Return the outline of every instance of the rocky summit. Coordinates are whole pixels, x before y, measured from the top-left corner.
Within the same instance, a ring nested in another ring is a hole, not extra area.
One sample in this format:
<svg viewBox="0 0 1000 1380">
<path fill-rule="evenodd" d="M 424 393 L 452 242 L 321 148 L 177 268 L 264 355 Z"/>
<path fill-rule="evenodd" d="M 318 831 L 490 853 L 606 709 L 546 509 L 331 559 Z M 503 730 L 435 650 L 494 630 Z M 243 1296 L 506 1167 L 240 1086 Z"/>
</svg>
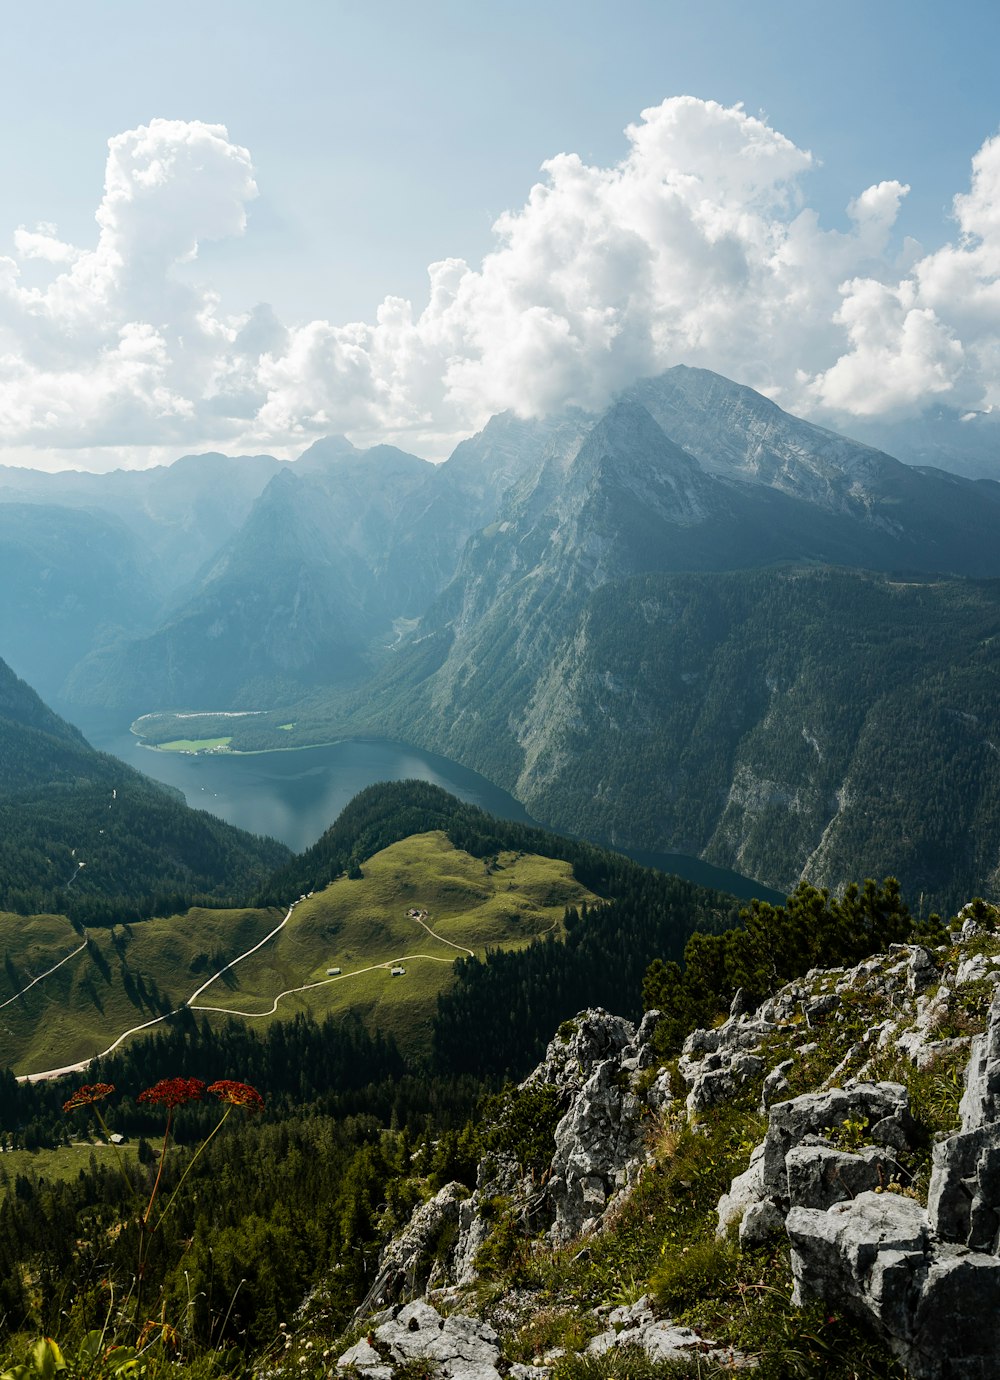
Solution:
<svg viewBox="0 0 1000 1380">
<path fill-rule="evenodd" d="M 506 1132 L 487 1139 L 474 1190 L 452 1181 L 420 1205 L 383 1251 L 376 1278 L 336 1364 L 340 1373 L 392 1380 L 419 1360 L 422 1375 L 484 1380 L 606 1373 L 610 1354 L 672 1364 L 662 1374 L 826 1374 L 824 1369 L 802 1369 L 796 1319 L 850 1327 L 865 1367 L 842 1373 L 907 1376 L 912 1380 L 986 1380 L 1000 1373 L 1000 941 L 993 910 L 980 904 L 961 913 L 941 945 L 900 944 L 849 969 L 813 970 L 751 1010 L 740 993 L 721 1026 L 690 1031 L 679 1057 L 665 1060 L 659 1052 L 657 1011 L 636 1026 L 601 1009 L 589 1009 L 559 1028 L 540 1064 L 503 1104 Z M 531 1165 L 512 1128 L 526 1106 L 552 1119 L 545 1152 Z M 738 1306 L 774 1296 L 768 1336 L 752 1332 Z M 637 1271 L 646 1240 L 655 1266 L 647 1276 Z M 615 1278 L 619 1302 L 606 1297 Z"/>
</svg>

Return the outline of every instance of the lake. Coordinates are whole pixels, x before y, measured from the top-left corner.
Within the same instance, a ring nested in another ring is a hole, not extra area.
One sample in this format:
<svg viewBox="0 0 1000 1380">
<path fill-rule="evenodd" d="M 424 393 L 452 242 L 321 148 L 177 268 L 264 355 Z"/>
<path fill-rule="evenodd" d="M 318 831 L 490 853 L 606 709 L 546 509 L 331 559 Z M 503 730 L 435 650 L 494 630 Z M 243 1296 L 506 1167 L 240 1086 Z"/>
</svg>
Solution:
<svg viewBox="0 0 1000 1380">
<path fill-rule="evenodd" d="M 241 828 L 278 839 L 298 853 L 315 842 L 354 796 L 373 783 L 414 778 L 429 782 L 498 817 L 528 823 L 536 823 L 516 799 L 475 772 L 447 758 L 401 743 L 382 740 L 349 740 L 327 746 L 241 755 L 224 753 L 197 755 L 162 752 L 143 747 L 129 729 L 100 718 L 84 722 L 78 710 L 75 721 L 95 747 L 114 755 L 153 778 L 181 790 L 190 806 L 204 809 Z M 777 901 L 785 898 L 753 880 L 684 855 L 636 851 L 630 854 L 638 861 L 747 899 L 754 896 Z"/>
</svg>

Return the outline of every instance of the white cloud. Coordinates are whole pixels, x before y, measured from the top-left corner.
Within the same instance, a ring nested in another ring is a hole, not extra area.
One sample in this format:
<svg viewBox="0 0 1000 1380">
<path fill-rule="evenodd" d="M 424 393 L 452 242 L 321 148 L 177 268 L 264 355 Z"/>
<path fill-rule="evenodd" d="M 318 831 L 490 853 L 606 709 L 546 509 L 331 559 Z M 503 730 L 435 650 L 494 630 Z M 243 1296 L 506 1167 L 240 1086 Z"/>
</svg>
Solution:
<svg viewBox="0 0 1000 1380">
<path fill-rule="evenodd" d="M 788 407 L 838 420 L 918 411 L 932 397 L 972 410 L 1000 402 L 1000 136 L 986 141 L 973 160 L 970 188 L 954 201 L 954 234 L 932 253 L 896 235 L 909 187 L 890 179 L 861 191 L 848 206 L 849 231 L 827 231 L 804 201 L 801 183 L 813 156 L 743 109 L 679 96 L 645 111 L 627 130 L 628 152 L 615 167 L 592 167 L 570 152 L 550 158 L 522 208 L 500 216 L 495 247 L 477 267 L 452 258 L 430 265 L 428 300 L 421 310 L 390 295 L 369 323 L 312 322 L 288 328 L 264 305 L 235 317 L 212 291 L 191 286 L 175 268 L 197 257 L 201 243 L 241 235 L 256 188 L 250 155 L 216 125 L 159 119 L 110 139 L 104 195 L 96 212 L 98 239 L 92 249 L 65 244 L 51 224 L 15 230 L 13 255 L 0 258 L 0 425 L 12 451 L 135 447 L 135 457 L 204 444 L 284 449 L 323 432 L 349 430 L 362 440 L 384 436 L 437 454 L 501 407 L 535 415 L 571 403 L 596 408 L 631 379 L 682 362 L 714 368 L 764 390 Z M 46 286 L 27 286 L 20 267 L 33 260 L 32 284 L 50 267 Z"/>
</svg>

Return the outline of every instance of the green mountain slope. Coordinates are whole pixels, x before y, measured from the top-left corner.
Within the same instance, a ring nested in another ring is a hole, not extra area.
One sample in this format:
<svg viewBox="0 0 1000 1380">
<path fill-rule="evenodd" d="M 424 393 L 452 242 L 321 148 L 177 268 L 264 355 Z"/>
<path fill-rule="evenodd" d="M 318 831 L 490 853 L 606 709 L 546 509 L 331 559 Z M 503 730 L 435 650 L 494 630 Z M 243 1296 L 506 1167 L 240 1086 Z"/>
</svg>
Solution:
<svg viewBox="0 0 1000 1380">
<path fill-rule="evenodd" d="M 8 1059 L 19 1073 L 40 1072 L 91 1058 L 130 1030 L 167 1017 L 184 1029 L 194 1020 L 218 1025 L 236 1017 L 256 1028 L 297 1015 L 359 1014 L 371 1029 L 392 1032 L 407 1049 L 461 1069 L 450 1049 L 457 1043 L 479 1071 L 512 1069 L 553 1019 L 572 1013 L 581 987 L 612 1000 L 624 993 L 633 1004 L 643 970 L 658 953 L 678 957 L 693 929 L 722 929 L 736 919 L 732 899 L 650 871 L 619 855 L 491 817 L 424 782 L 404 782 L 371 787 L 355 799 L 318 845 L 278 873 L 268 890 L 285 898 L 282 908 L 193 909 L 131 924 L 118 923 L 80 935 L 62 915 L 0 915 L 0 948 L 5 952 L 0 994 Z M 487 981 L 470 1026 L 468 1003 L 458 1005 L 437 1034 L 436 1013 L 462 965 L 468 992 L 469 964 L 491 972 L 500 954 L 524 956 L 524 982 L 535 990 L 543 970 L 546 984 L 512 1030 L 510 968 L 499 984 Z M 474 1030 L 506 1031 L 485 1049 Z"/>
<path fill-rule="evenodd" d="M 239 902 L 289 855 L 283 845 L 242 832 L 207 814 L 189 809 L 180 798 L 116 759 L 93 750 L 79 732 L 56 715 L 0 661 L 0 908 L 26 913 L 48 910 L 67 913 L 77 922 L 102 924 L 177 907 L 195 897 Z"/>
</svg>

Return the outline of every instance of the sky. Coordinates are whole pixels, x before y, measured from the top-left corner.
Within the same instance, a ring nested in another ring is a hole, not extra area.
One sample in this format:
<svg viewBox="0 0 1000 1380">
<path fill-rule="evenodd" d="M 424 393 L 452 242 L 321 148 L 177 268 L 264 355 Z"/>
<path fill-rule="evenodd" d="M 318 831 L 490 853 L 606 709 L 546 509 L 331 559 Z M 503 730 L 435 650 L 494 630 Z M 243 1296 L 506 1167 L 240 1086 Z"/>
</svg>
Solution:
<svg viewBox="0 0 1000 1380">
<path fill-rule="evenodd" d="M 1000 5 L 967 1 L 947 13 L 938 0 L 757 0 L 635 0 L 626 6 L 595 0 L 509 0 L 503 7 L 451 0 L 289 0 L 284 6 L 240 0 L 19 5 L 0 0 L 3 128 L 0 162 L 0 463 L 98 469 L 161 463 L 196 450 L 295 455 L 319 436 L 344 431 L 359 445 L 385 439 L 436 460 L 500 409 L 540 416 L 568 405 L 598 408 L 631 380 L 681 362 L 716 369 L 829 426 L 913 417 L 937 402 L 971 414 L 1000 406 Z"/>
</svg>

